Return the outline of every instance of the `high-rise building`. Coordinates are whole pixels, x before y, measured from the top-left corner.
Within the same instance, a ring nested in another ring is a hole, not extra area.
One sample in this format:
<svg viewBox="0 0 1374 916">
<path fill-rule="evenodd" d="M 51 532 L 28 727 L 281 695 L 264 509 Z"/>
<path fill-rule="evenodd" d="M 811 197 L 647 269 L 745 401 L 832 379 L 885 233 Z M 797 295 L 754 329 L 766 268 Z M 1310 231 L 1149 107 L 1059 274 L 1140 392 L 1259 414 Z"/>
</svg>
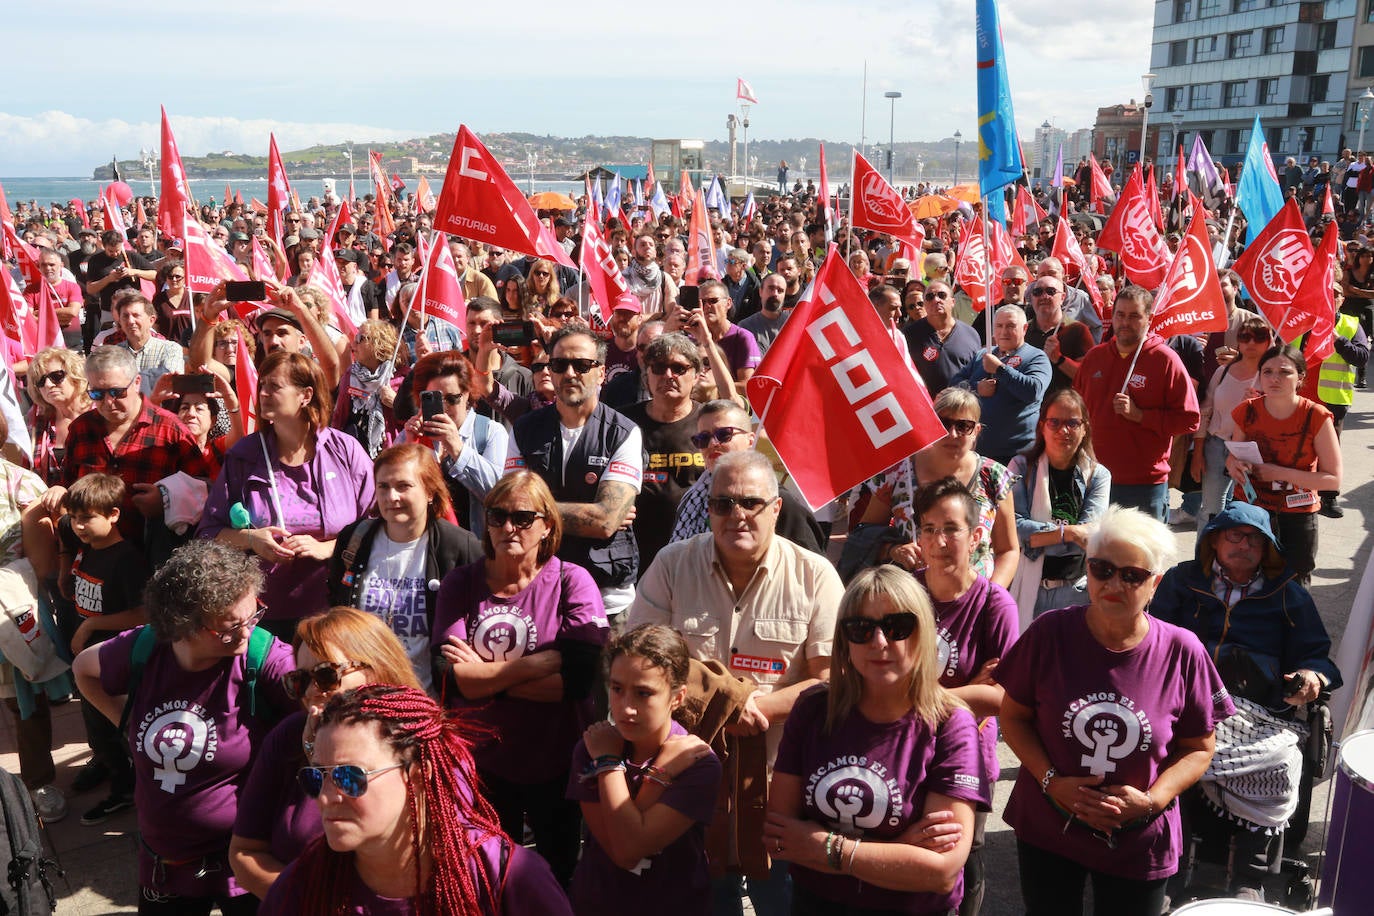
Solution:
<svg viewBox="0 0 1374 916">
<path fill-rule="evenodd" d="M 1153 155 L 1168 158 L 1181 140 L 1187 146 L 1198 133 L 1214 157 L 1229 164 L 1243 158 L 1255 115 L 1261 118 L 1271 155 L 1280 163 L 1285 156 L 1304 157 L 1314 155 L 1335 161 L 1341 148 L 1354 140 L 1355 101 L 1374 77 L 1374 26 L 1365 26 L 1374 11 L 1371 0 L 1156 0 L 1150 68 L 1156 75 L 1150 119 L 1161 126 Z M 1363 36 L 1368 29 L 1367 46 L 1357 48 L 1357 19 Z"/>
</svg>

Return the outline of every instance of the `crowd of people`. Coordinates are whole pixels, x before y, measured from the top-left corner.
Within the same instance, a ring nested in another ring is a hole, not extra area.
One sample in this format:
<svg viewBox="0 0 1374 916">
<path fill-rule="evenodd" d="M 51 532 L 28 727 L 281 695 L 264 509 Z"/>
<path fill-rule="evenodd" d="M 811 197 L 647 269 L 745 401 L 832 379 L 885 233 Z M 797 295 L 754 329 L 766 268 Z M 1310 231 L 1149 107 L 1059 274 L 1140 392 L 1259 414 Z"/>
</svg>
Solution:
<svg viewBox="0 0 1374 916">
<path fill-rule="evenodd" d="M 1230 847 L 1229 893 L 1282 900 L 1281 861 L 1304 831 L 1312 712 L 1342 681 L 1307 583 L 1317 566 L 1320 516 L 1341 514 L 1340 429 L 1369 356 L 1370 250 L 1350 240 L 1335 284 L 1344 301 L 1333 355 L 1316 366 L 1243 303 L 1238 275 L 1223 271 L 1227 330 L 1167 340 L 1150 333 L 1154 294 L 1121 278 L 1069 198 L 1016 242 L 1026 263 L 1003 271 L 988 321 L 950 274 L 970 213 L 931 219 L 915 257 L 886 235 L 825 225 L 813 190 L 799 186 L 743 217 L 738 203 L 710 218 L 715 278 L 688 283 L 686 221 L 669 213 L 611 217 L 604 231 L 628 286 L 603 319 L 583 276 L 554 261 L 448 238 L 467 306 L 463 328 L 416 309 L 419 244 L 438 238 L 413 199 L 358 200 L 340 225 L 332 198 L 285 212 L 283 238 L 269 238 L 265 215 L 231 203 L 199 209 L 207 237 L 253 273 L 255 240 L 274 266 L 257 305 L 190 290 L 178 245 L 138 218 L 156 202 L 131 202 L 126 236 L 80 205 L 18 203 L 14 223 L 44 271 L 25 293 L 34 307 L 55 293 L 65 345 L 29 353 L 7 341 L 31 448 L 6 448 L 0 561 L 28 569 L 65 673 L 40 678 L 7 663 L 23 778 L 42 817 L 56 821 L 82 795 L 85 826 L 134 808 L 139 838 L 140 913 L 602 913 L 639 906 L 679 914 L 795 914 L 978 913 L 990 882 L 982 860 L 1002 738 L 1021 762 L 1004 816 L 1016 835 L 1021 895 L 1030 914 L 1081 913 L 1089 879 L 1096 913 L 1160 915 L 1190 837 L 1210 829 Z M 786 477 L 742 393 L 827 256 L 831 235 L 932 401 L 946 435 L 815 512 Z M 62 791 L 52 757 L 51 704 L 78 697 L 92 755 Z M 1056 220 L 1066 220 L 1098 270 L 1102 310 L 1052 249 Z M 576 263 L 587 200 L 549 218 L 549 231 Z M 1197 559 L 1176 563 L 1170 526 L 1197 520 Z M 336 262 L 346 303 L 332 303 L 314 276 L 325 257 Z"/>
</svg>

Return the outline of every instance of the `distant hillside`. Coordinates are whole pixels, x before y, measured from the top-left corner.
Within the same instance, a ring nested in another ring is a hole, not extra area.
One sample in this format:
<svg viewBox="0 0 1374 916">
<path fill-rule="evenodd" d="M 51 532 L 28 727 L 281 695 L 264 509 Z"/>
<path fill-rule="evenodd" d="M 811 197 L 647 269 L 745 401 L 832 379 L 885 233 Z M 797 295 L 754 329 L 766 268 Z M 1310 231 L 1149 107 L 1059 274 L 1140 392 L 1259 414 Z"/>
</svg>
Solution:
<svg viewBox="0 0 1374 916">
<path fill-rule="evenodd" d="M 515 132 L 482 135 L 482 140 L 513 176 L 529 174 L 528 154 L 536 156 L 535 173 L 542 180 L 570 178 L 601 164 L 645 164 L 652 148 L 650 137 L 611 136 L 557 137 Z M 454 132 L 373 146 L 381 154 L 387 169 L 405 177 L 444 172 L 455 140 Z M 819 139 L 750 140 L 751 175 L 772 177 L 780 160 L 788 161 L 793 176 L 817 177 Z M 956 165 L 953 139 L 938 142 L 896 143 L 898 174 L 948 180 Z M 238 179 L 266 177 L 267 158 L 225 151 L 200 157 L 184 157 L 183 162 L 189 177 Z M 348 147 L 344 143 L 283 152 L 282 157 L 292 179 L 345 174 L 348 169 Z M 846 181 L 850 171 L 849 143 L 826 140 L 831 181 Z M 705 143 L 706 168 L 711 171 L 728 172 L 729 150 L 726 140 L 710 140 Z M 959 155 L 960 180 L 970 179 L 976 169 L 976 150 L 964 142 Z M 367 179 L 367 145 L 353 145 L 353 170 L 360 180 Z M 121 160 L 118 166 L 125 177 L 146 175 L 146 168 L 138 160 Z M 869 144 L 869 159 L 886 171 L 886 144 Z M 93 180 L 109 181 L 112 176 L 109 162 L 93 168 Z"/>
</svg>

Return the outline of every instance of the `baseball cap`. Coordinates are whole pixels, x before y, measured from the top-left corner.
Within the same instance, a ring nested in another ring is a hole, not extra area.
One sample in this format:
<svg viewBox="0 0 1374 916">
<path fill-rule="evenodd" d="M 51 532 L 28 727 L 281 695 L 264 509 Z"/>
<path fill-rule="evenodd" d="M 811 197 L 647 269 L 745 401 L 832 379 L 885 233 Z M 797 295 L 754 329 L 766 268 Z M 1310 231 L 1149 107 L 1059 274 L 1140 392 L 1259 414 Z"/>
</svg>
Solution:
<svg viewBox="0 0 1374 916">
<path fill-rule="evenodd" d="M 355 249 L 347 248 L 334 250 L 334 257 L 336 261 L 346 261 L 362 266 L 365 262 L 365 257 L 363 253 Z"/>
<path fill-rule="evenodd" d="M 613 311 L 623 310 L 635 313 L 643 313 L 643 304 L 638 297 L 632 293 L 627 292 L 618 296 L 613 305 Z"/>
<path fill-rule="evenodd" d="M 254 318 L 255 326 L 260 329 L 265 321 L 269 319 L 278 319 L 295 327 L 299 330 L 303 330 L 301 319 L 294 313 L 286 309 L 278 307 L 260 311 Z"/>
</svg>

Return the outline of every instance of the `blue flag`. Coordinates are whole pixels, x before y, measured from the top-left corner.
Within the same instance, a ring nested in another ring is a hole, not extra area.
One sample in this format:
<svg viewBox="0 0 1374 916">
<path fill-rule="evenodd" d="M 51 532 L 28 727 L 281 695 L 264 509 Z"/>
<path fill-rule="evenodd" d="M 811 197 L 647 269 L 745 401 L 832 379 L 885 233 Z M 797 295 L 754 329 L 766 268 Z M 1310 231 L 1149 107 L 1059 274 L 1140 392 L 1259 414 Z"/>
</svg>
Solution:
<svg viewBox="0 0 1374 916">
<path fill-rule="evenodd" d="M 618 216 L 622 203 L 622 179 L 617 171 L 606 193 L 604 202 L 608 216 Z"/>
<path fill-rule="evenodd" d="M 1283 207 L 1284 198 L 1263 133 L 1260 119 L 1256 115 L 1250 137 L 1244 164 L 1237 188 L 1237 203 L 1247 219 L 1247 244 L 1252 243 L 1255 238 Z"/>
<path fill-rule="evenodd" d="M 705 201 L 708 208 L 714 208 L 723 216 L 728 216 L 730 212 L 729 202 L 724 192 L 719 176 L 716 176 L 706 190 Z"/>
<path fill-rule="evenodd" d="M 976 7 L 977 68 L 980 195 L 986 198 L 1005 186 L 1023 178 L 1023 164 L 1016 129 L 998 13 L 995 0 L 977 0 Z"/>
</svg>

